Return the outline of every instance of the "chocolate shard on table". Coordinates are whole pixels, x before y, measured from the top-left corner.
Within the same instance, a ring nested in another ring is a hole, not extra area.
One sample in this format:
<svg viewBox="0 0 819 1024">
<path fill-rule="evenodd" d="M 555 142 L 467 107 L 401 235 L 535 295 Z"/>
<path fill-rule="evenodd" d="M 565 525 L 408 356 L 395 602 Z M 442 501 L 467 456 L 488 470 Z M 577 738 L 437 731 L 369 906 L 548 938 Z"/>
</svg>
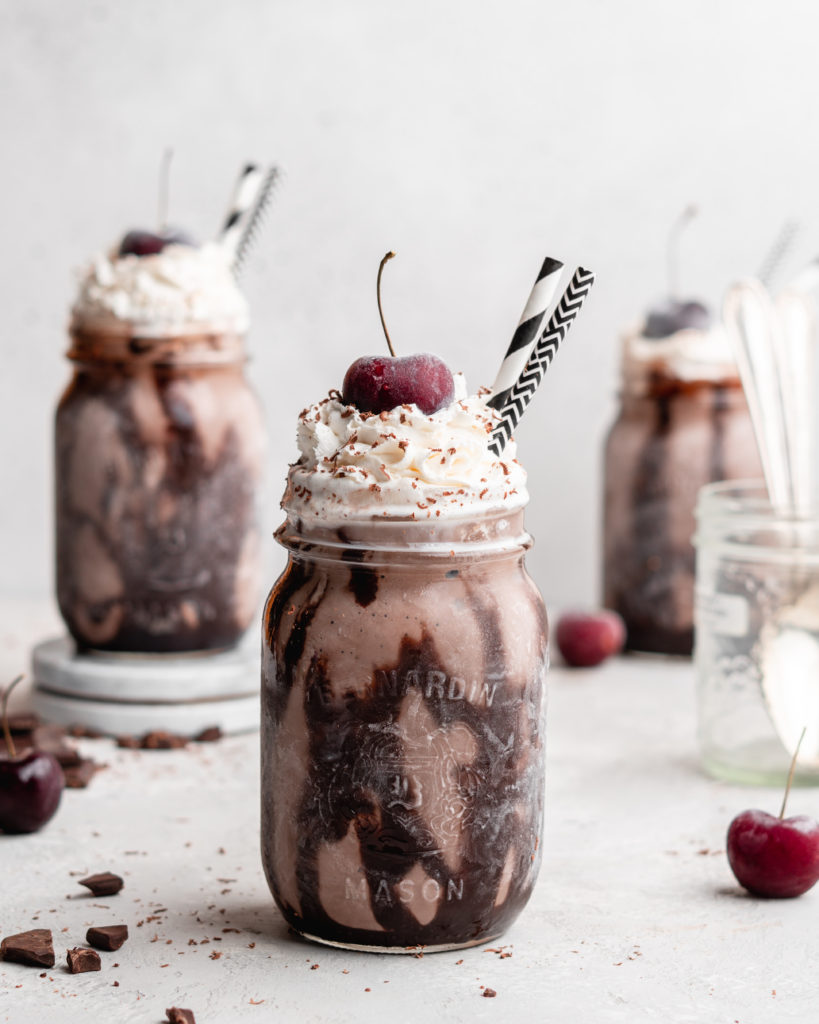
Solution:
<svg viewBox="0 0 819 1024">
<path fill-rule="evenodd" d="M 127 925 L 89 927 L 86 936 L 87 943 L 96 949 L 104 951 L 114 951 L 119 949 L 129 937 Z"/>
<path fill-rule="evenodd" d="M 91 780 L 97 772 L 103 768 L 104 766 L 95 762 L 91 759 L 83 758 L 75 765 L 64 767 L 64 772 L 65 784 L 67 788 L 82 789 L 86 788 Z"/>
<path fill-rule="evenodd" d="M 195 736 L 194 737 L 194 741 L 200 743 L 216 742 L 222 738 L 223 734 L 221 728 L 218 726 L 213 726 L 204 729 Z"/>
<path fill-rule="evenodd" d="M 193 1010 L 174 1007 L 166 1009 L 166 1014 L 169 1024 L 196 1024 Z"/>
<path fill-rule="evenodd" d="M 101 971 L 101 960 L 99 955 L 95 950 L 82 947 L 77 947 L 67 950 L 66 958 L 69 972 L 75 974 L 97 971 Z"/>
<path fill-rule="evenodd" d="M 79 883 L 89 889 L 94 896 L 107 896 L 117 894 L 123 887 L 124 883 L 123 879 L 119 876 L 110 872 L 105 872 L 92 875 L 80 880 Z"/>
<path fill-rule="evenodd" d="M 53 967 L 55 963 L 55 956 L 53 947 L 52 932 L 47 929 L 35 929 L 5 937 L 0 944 L 0 957 L 5 960 L 36 967 Z"/>
</svg>

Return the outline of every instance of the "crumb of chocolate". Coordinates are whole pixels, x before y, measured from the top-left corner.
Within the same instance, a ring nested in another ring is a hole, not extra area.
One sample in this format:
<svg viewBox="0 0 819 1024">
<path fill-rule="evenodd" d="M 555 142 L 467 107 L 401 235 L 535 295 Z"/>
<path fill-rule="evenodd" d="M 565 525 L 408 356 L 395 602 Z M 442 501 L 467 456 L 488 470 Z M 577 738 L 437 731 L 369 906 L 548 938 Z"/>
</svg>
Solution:
<svg viewBox="0 0 819 1024">
<path fill-rule="evenodd" d="M 151 750 L 181 749 L 186 747 L 188 743 L 188 738 L 180 735 L 161 730 L 155 730 L 147 733 L 140 738 L 140 749 Z"/>
<path fill-rule="evenodd" d="M 91 759 L 83 758 L 76 764 L 63 767 L 63 771 L 66 788 L 78 789 L 82 789 L 86 788 L 95 775 L 108 766 L 96 763 Z"/>
<path fill-rule="evenodd" d="M 120 983 L 116 980 L 112 983 L 112 987 L 119 987 Z"/>
<path fill-rule="evenodd" d="M 172 1007 L 166 1010 L 166 1016 L 169 1024 L 196 1024 L 193 1010 L 176 1007 Z"/>
<path fill-rule="evenodd" d="M 79 884 L 84 886 L 90 890 L 93 896 L 107 896 L 117 894 L 123 887 L 124 883 L 123 879 L 119 876 L 110 872 L 104 872 L 95 874 L 84 879 L 79 880 Z"/>
<path fill-rule="evenodd" d="M 489 988 L 485 988 L 482 993 L 483 997 L 491 998 L 496 997 L 497 993 L 495 989 Z"/>
<path fill-rule="evenodd" d="M 67 950 L 66 957 L 69 972 L 73 974 L 92 972 L 101 970 L 101 960 L 99 954 L 95 950 L 82 947 L 77 947 Z"/>
<path fill-rule="evenodd" d="M 318 970 L 320 965 L 317 963 L 313 964 L 312 964 L 310 969 L 313 970 Z"/>
<path fill-rule="evenodd" d="M 137 737 L 128 735 L 123 735 L 116 738 L 116 743 L 118 747 L 126 749 L 139 749 L 140 743 L 139 739 Z"/>
<path fill-rule="evenodd" d="M 204 743 L 216 742 L 223 737 L 223 732 L 219 726 L 211 726 L 200 731 L 194 738 L 195 742 Z"/>
<path fill-rule="evenodd" d="M 222 951 L 213 950 L 209 955 L 209 958 L 213 960 L 219 959 L 222 955 Z"/>
<path fill-rule="evenodd" d="M 35 929 L 5 937 L 0 944 L 0 958 L 7 961 L 38 967 L 53 967 L 55 963 L 55 957 L 53 946 L 52 932 L 47 929 Z"/>
<path fill-rule="evenodd" d="M 114 951 L 119 949 L 128 938 L 128 930 L 127 925 L 89 927 L 86 936 L 86 942 L 97 949 L 105 951 Z"/>
</svg>

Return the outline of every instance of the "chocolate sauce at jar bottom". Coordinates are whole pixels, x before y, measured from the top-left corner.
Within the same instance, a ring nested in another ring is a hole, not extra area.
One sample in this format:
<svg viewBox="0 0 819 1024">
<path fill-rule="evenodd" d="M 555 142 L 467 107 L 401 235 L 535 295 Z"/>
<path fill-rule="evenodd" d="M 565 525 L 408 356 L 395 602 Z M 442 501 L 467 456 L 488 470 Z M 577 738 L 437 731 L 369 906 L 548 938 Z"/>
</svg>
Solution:
<svg viewBox="0 0 819 1024">
<path fill-rule="evenodd" d="M 61 612 L 80 649 L 161 653 L 220 649 L 234 645 L 249 623 L 236 621 L 236 572 L 242 546 L 254 526 L 254 481 L 244 462 L 237 433 L 230 429 L 215 459 L 207 460 L 195 415 L 174 386 L 181 374 L 168 375 L 161 367 L 152 367 L 149 372 L 169 425 L 164 439 L 165 473 L 150 493 L 142 476 L 158 442 L 142 437 L 131 404 L 131 389 L 139 386 L 139 379 L 126 374 L 100 378 L 79 376 L 61 405 L 57 442 L 57 560 L 58 596 Z M 89 400 L 103 403 L 115 415 L 118 428 L 116 455 L 128 461 L 124 471 L 112 451 L 107 454 L 107 486 L 92 514 L 71 504 L 70 464 L 76 457 L 73 412 Z M 77 546 L 82 530 L 91 530 L 94 541 L 116 568 L 120 587 L 106 599 L 91 604 L 75 587 L 81 555 Z M 160 520 L 156 510 L 164 499 L 173 504 L 174 514 Z M 88 641 L 100 631 L 105 639 Z M 106 619 L 115 625 L 105 630 Z"/>
<path fill-rule="evenodd" d="M 270 827 L 263 824 L 264 860 L 275 899 L 288 923 L 305 935 L 343 944 L 382 947 L 458 945 L 497 936 L 514 920 L 530 896 L 540 862 L 539 840 L 543 808 L 542 745 L 538 718 L 540 677 L 513 699 L 505 698 L 503 644 L 491 596 L 475 587 L 468 590 L 471 611 L 483 627 L 485 701 L 448 699 L 445 683 L 429 685 L 429 681 L 446 680 L 433 640 L 425 633 L 419 643 L 404 637 L 396 665 L 376 666 L 365 694 L 350 692 L 341 700 L 333 698 L 324 657 L 312 653 L 306 677 L 304 708 L 310 740 L 309 777 L 304 783 L 298 819 L 299 848 L 296 870 L 301 907 L 299 912 L 280 897 L 276 883 Z M 452 794 L 462 810 L 458 818 L 460 865 L 455 873 L 447 866 L 424 815 L 437 808 L 415 808 L 410 765 L 405 762 L 404 740 L 395 724 L 403 702 L 412 689 L 438 727 L 445 730 L 458 722 L 468 727 L 477 744 L 477 757 L 467 765 L 459 766 L 442 751 L 441 768 L 450 772 Z M 313 573 L 295 561 L 281 581 L 268 609 L 266 657 L 276 657 L 267 677 L 278 679 L 274 689 L 263 694 L 263 716 L 273 745 L 301 657 L 309 640 L 310 627 L 324 592 L 320 579 L 303 605 L 284 646 L 271 629 L 285 603 L 310 583 Z M 349 927 L 334 920 L 322 905 L 319 892 L 318 853 L 323 844 L 340 841 L 353 823 L 365 875 L 345 880 L 345 898 L 366 900 L 383 931 Z M 434 918 L 423 926 L 406 906 L 411 895 L 406 876 L 418 864 L 425 871 L 424 898 L 439 901 Z M 495 905 L 508 852 L 514 845 L 516 854 L 507 895 L 499 906 Z M 529 706 L 532 735 L 525 743 L 517 734 L 521 703 Z M 537 794 L 527 818 L 515 813 L 515 793 Z M 540 665 L 545 672 L 545 623 Z"/>
</svg>

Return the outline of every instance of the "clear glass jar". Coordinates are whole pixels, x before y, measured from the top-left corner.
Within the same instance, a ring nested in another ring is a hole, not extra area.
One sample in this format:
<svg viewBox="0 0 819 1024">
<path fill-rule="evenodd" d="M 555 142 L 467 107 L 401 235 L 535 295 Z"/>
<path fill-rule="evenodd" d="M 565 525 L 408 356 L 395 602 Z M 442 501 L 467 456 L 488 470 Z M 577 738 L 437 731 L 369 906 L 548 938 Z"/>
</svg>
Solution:
<svg viewBox="0 0 819 1024">
<path fill-rule="evenodd" d="M 694 531 L 694 511 L 699 489 L 708 482 L 757 476 L 761 470 L 747 406 L 739 381 L 686 381 L 660 375 L 624 383 L 620 412 L 608 435 L 605 450 L 604 517 L 604 605 L 620 614 L 627 628 L 626 650 L 690 656 L 693 648 L 694 551 L 690 541 Z"/>
<path fill-rule="evenodd" d="M 529 543 L 521 510 L 455 521 L 376 520 L 346 523 L 339 529 L 309 525 L 290 515 L 276 535 L 289 554 L 287 567 L 270 594 L 265 612 L 262 672 L 262 849 L 264 868 L 275 900 L 288 923 L 307 938 L 348 948 L 400 952 L 459 948 L 495 938 L 517 917 L 531 894 L 540 863 L 544 789 L 544 689 L 548 658 L 547 621 L 542 599 L 523 565 Z"/>
<path fill-rule="evenodd" d="M 71 329 L 73 376 L 60 400 L 56 415 L 56 568 L 58 605 L 67 626 L 79 647 L 122 652 L 158 653 L 222 649 L 235 645 L 256 615 L 261 586 L 260 541 L 257 511 L 266 442 L 260 407 L 245 377 L 242 337 L 221 331 L 148 338 L 135 336 L 123 329 Z"/>
<path fill-rule="evenodd" d="M 800 751 L 794 782 L 809 785 L 819 784 L 819 511 L 807 516 L 777 514 L 770 505 L 764 485 L 759 480 L 709 485 L 702 490 L 697 507 L 696 564 L 696 665 L 698 676 L 699 739 L 703 766 L 711 775 L 734 782 L 782 786 L 803 727 L 807 729 Z"/>
</svg>

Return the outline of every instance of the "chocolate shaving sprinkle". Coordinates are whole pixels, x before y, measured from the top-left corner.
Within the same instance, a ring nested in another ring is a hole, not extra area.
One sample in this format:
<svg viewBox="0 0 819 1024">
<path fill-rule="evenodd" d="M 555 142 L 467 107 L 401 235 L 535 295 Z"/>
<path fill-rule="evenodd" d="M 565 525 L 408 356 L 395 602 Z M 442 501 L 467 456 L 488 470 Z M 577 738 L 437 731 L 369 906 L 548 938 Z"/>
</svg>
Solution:
<svg viewBox="0 0 819 1024">
<path fill-rule="evenodd" d="M 213 726 L 203 730 L 194 737 L 195 742 L 204 743 L 215 742 L 221 739 L 223 735 L 221 728 L 218 726 Z"/>
<path fill-rule="evenodd" d="M 489 998 L 496 997 L 497 993 L 495 989 L 489 988 L 485 988 L 482 993 L 482 996 Z"/>
<path fill-rule="evenodd" d="M 87 930 L 86 938 L 87 943 L 96 949 L 106 951 L 114 951 L 119 949 L 129 937 L 127 925 L 91 927 Z"/>
<path fill-rule="evenodd" d="M 196 1024 L 193 1010 L 174 1007 L 166 1009 L 166 1016 L 169 1024 Z"/>
<path fill-rule="evenodd" d="M 55 956 L 53 947 L 52 932 L 47 929 L 35 929 L 6 937 L 0 943 L 0 957 L 5 960 L 36 967 L 53 967 L 55 963 Z"/>
<path fill-rule="evenodd" d="M 107 896 L 117 894 L 123 887 L 124 883 L 123 879 L 119 876 L 110 872 L 106 872 L 93 875 L 79 881 L 79 883 L 89 889 L 94 896 Z"/>
<path fill-rule="evenodd" d="M 97 971 L 101 971 L 101 960 L 99 955 L 95 950 L 81 947 L 77 947 L 67 950 L 66 956 L 69 972 L 75 974 Z"/>
</svg>

